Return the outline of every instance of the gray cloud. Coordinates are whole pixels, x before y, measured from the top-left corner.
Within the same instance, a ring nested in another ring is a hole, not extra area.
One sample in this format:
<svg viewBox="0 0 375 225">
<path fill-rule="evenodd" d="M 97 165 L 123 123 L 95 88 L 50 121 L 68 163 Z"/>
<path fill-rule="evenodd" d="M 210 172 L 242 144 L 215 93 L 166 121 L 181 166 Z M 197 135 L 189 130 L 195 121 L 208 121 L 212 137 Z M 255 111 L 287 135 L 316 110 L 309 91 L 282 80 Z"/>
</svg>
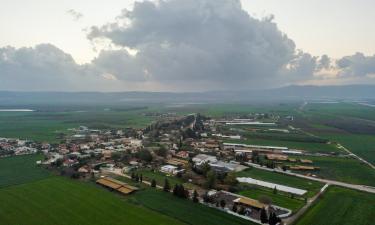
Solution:
<svg viewBox="0 0 375 225">
<path fill-rule="evenodd" d="M 340 70 L 340 75 L 345 76 L 365 76 L 373 74 L 375 74 L 375 55 L 371 56 L 366 56 L 362 53 L 356 53 L 356 54 L 349 56 L 344 57 L 340 59 L 336 62 L 337 66 L 341 71 Z"/>
<path fill-rule="evenodd" d="M 375 56 L 365 56 L 361 53 L 345 57 L 334 62 L 326 55 L 318 57 L 296 49 L 294 42 L 279 30 L 272 15 L 262 19 L 252 18 L 242 7 L 238 0 L 161 0 L 136 2 L 132 10 L 123 10 L 113 23 L 109 23 L 99 27 L 92 27 L 87 37 L 92 41 L 107 39 L 113 44 L 117 46 L 117 50 L 103 50 L 89 64 L 78 65 L 71 56 L 51 44 L 40 44 L 32 48 L 18 48 L 8 47 L 0 48 L 0 89 L 17 90 L 73 90 L 77 91 L 88 90 L 118 91 L 135 90 L 167 90 L 180 91 L 265 88 L 309 81 L 343 79 L 347 82 L 357 82 L 356 77 L 365 77 L 367 82 L 375 72 Z M 130 54 L 129 48 L 136 50 L 136 54 Z M 70 14 L 79 14 L 73 10 Z M 324 75 L 327 70 L 330 74 Z"/>
<path fill-rule="evenodd" d="M 296 54 L 294 42 L 278 29 L 271 16 L 264 19 L 255 19 L 242 9 L 239 0 L 188 0 L 182 1 L 168 0 L 155 2 L 146 1 L 135 3 L 133 10 L 124 10 L 114 23 L 110 23 L 100 27 L 93 27 L 87 37 L 92 40 L 104 38 L 108 39 L 117 46 L 133 48 L 139 51 L 135 57 L 127 57 L 123 62 L 123 69 L 115 74 L 120 79 L 127 79 L 134 76 L 129 74 L 127 68 L 131 67 L 130 71 L 148 71 L 147 79 L 154 81 L 173 84 L 173 82 L 188 81 L 192 83 L 207 82 L 219 86 L 231 87 L 239 85 L 243 88 L 256 87 L 260 85 L 281 85 L 273 81 L 280 80 L 281 71 L 287 72 L 286 65 L 300 56 Z M 303 61 L 304 70 L 308 70 L 307 66 L 315 66 L 315 62 L 311 65 L 306 64 L 312 61 Z M 140 74 L 141 79 L 145 79 L 144 74 Z M 295 71 L 291 71 L 294 77 Z"/>
<path fill-rule="evenodd" d="M 69 9 L 71 10 L 67 10 L 66 13 L 70 15 L 71 17 L 72 15 L 73 20 L 76 21 L 80 20 L 83 16 L 83 14 L 73 9 Z"/>
<path fill-rule="evenodd" d="M 85 90 L 103 90 L 102 86 L 111 85 L 110 81 L 101 76 L 100 70 L 94 64 L 80 65 L 75 62 L 71 55 L 64 52 L 51 44 L 41 44 L 31 48 L 21 48 L 17 49 L 13 47 L 8 47 L 0 48 L 0 90 L 23 90 L 27 91 L 34 90 L 40 90 L 61 91 L 72 90 L 76 91 Z"/>
</svg>

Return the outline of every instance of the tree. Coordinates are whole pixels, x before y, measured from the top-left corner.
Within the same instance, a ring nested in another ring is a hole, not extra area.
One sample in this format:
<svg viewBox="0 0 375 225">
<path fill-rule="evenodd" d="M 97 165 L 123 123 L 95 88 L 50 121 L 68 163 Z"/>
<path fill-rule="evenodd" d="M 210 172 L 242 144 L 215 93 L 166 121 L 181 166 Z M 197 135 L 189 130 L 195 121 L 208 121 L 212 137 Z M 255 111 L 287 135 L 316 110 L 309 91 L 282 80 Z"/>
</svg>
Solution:
<svg viewBox="0 0 375 225">
<path fill-rule="evenodd" d="M 269 221 L 269 225 L 275 225 L 279 222 L 277 221 L 280 220 L 273 211 L 271 214 L 270 212 Z"/>
<path fill-rule="evenodd" d="M 260 219 L 262 224 L 264 224 L 268 222 L 268 218 L 267 213 L 265 209 L 266 208 L 262 208 L 260 214 Z"/>
<path fill-rule="evenodd" d="M 270 205 L 272 203 L 272 199 L 270 197 L 263 195 L 259 197 L 259 201 L 264 204 Z"/>
<path fill-rule="evenodd" d="M 234 172 L 229 172 L 226 176 L 224 180 L 224 183 L 230 185 L 234 186 L 238 184 L 238 179 L 237 181 L 236 176 Z"/>
<path fill-rule="evenodd" d="M 168 179 L 165 179 L 163 190 L 166 192 L 169 192 L 170 190 L 170 185 Z"/>
<path fill-rule="evenodd" d="M 154 152 L 159 156 L 164 157 L 166 157 L 166 156 L 168 152 L 167 148 L 163 145 L 161 146 L 160 147 L 160 148 Z"/>
<path fill-rule="evenodd" d="M 113 152 L 111 156 L 114 161 L 118 161 L 121 157 L 121 153 L 117 152 Z"/>
<path fill-rule="evenodd" d="M 135 173 L 133 171 L 131 174 L 131 179 L 134 180 L 135 178 Z"/>
<path fill-rule="evenodd" d="M 209 203 L 211 200 L 207 192 L 203 195 L 203 200 L 205 203 Z"/>
<path fill-rule="evenodd" d="M 139 177 L 141 184 L 143 181 L 143 176 L 144 175 L 140 174 L 140 179 Z"/>
<path fill-rule="evenodd" d="M 277 194 L 277 187 L 275 186 L 273 190 L 273 194 Z"/>
<path fill-rule="evenodd" d="M 139 151 L 138 155 L 140 159 L 147 162 L 151 162 L 152 160 L 153 159 L 151 154 L 148 150 L 144 149 L 140 151 Z"/>
<path fill-rule="evenodd" d="M 208 172 L 212 169 L 211 168 L 208 162 L 206 162 L 201 166 L 201 170 L 204 176 L 207 176 Z"/>
<path fill-rule="evenodd" d="M 238 214 L 243 215 L 245 214 L 245 210 L 244 207 L 241 206 L 238 211 Z"/>
<path fill-rule="evenodd" d="M 220 202 L 220 205 L 223 209 L 225 207 L 226 203 L 224 199 L 223 198 Z"/>
<path fill-rule="evenodd" d="M 156 186 L 156 180 L 154 179 L 152 179 L 151 183 L 151 187 L 155 188 Z"/>
<path fill-rule="evenodd" d="M 179 194 L 178 195 L 179 189 L 179 185 L 177 184 L 176 183 L 173 189 L 173 195 L 178 196 Z"/>
<path fill-rule="evenodd" d="M 135 176 L 135 181 L 138 182 L 139 182 L 139 175 L 137 173 Z"/>
<path fill-rule="evenodd" d="M 206 188 L 212 189 L 213 188 L 216 186 L 216 173 L 212 170 L 210 170 L 207 174 L 207 179 L 205 184 Z"/>
<path fill-rule="evenodd" d="M 193 195 L 193 202 L 195 202 L 195 203 L 199 202 L 198 195 L 198 194 L 196 190 L 194 190 Z"/>
<path fill-rule="evenodd" d="M 237 204 L 233 204 L 232 211 L 237 213 L 238 208 L 237 210 Z"/>
</svg>

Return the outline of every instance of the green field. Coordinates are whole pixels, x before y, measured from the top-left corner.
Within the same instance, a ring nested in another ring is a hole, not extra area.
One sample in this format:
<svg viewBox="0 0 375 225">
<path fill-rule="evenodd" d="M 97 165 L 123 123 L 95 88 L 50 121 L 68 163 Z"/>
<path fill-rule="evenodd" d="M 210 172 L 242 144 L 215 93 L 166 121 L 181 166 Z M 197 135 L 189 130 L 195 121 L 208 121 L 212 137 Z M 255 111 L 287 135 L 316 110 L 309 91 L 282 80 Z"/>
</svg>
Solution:
<svg viewBox="0 0 375 225">
<path fill-rule="evenodd" d="M 69 225 L 73 224 L 88 225 L 116 224 L 133 225 L 189 224 L 194 225 L 224 224 L 253 224 L 246 221 L 214 209 L 186 200 L 180 199 L 169 193 L 154 190 L 147 186 L 141 185 L 141 190 L 131 196 L 124 196 L 110 191 L 92 183 L 73 180 L 68 178 L 52 176 L 45 169 L 36 167 L 35 160 L 40 159 L 41 155 L 28 155 L 24 156 L 5 158 L 0 160 L 0 175 L 2 184 L 0 188 L 0 218 L 1 224 L 14 225 Z"/>
<path fill-rule="evenodd" d="M 351 158 L 331 157 L 321 157 L 309 156 L 305 156 L 301 158 L 312 160 L 314 166 L 320 167 L 320 171 L 310 172 L 319 176 L 319 177 L 350 183 L 367 185 L 371 186 L 375 186 L 375 170 L 371 168 L 367 165 L 363 163 L 356 159 Z M 301 173 L 306 173 L 305 171 Z"/>
<path fill-rule="evenodd" d="M 72 181 L 64 178 L 54 177 L 31 183 L 0 189 L 0 219 L 2 224 L 13 225 L 48 225 L 52 224 L 59 225 L 65 225 L 78 224 L 82 225 L 123 224 L 145 225 L 152 224 L 184 224 L 176 220 L 143 207 L 132 204 L 108 191 L 86 183 Z"/>
<path fill-rule="evenodd" d="M 158 185 L 163 186 L 166 178 L 168 180 L 171 187 L 174 188 L 172 187 L 176 184 L 180 184 L 184 183 L 182 180 L 174 176 L 168 176 L 165 174 L 158 171 L 154 171 L 154 172 L 148 169 L 143 169 L 135 171 L 135 173 L 142 174 L 144 180 L 150 181 L 151 182 L 154 178 L 157 184 Z"/>
<path fill-rule="evenodd" d="M 375 135 L 370 135 L 348 134 L 321 134 L 324 136 L 331 139 L 332 140 L 338 142 L 355 154 L 365 159 L 371 163 L 375 164 Z"/>
<path fill-rule="evenodd" d="M 248 169 L 237 173 L 237 177 L 250 177 L 256 179 L 262 180 L 292 187 L 303 189 L 308 191 L 306 195 L 307 197 L 311 197 L 317 193 L 323 185 L 322 183 L 317 182 L 304 179 L 273 172 L 263 170 L 254 168 L 250 168 Z"/>
<path fill-rule="evenodd" d="M 141 204 L 141 205 L 169 216 L 177 219 L 188 224 L 203 225 L 217 225 L 226 224 L 224 225 L 238 224 L 236 225 L 246 224 L 250 225 L 255 223 L 239 218 L 220 211 L 216 209 L 213 209 L 197 203 L 193 203 L 192 201 L 188 200 L 180 199 L 172 195 L 172 194 L 154 190 L 148 188 L 147 190 L 137 193 L 132 197 L 134 202 Z"/>
<path fill-rule="evenodd" d="M 19 184 L 30 182 L 46 178 L 51 174 L 46 170 L 42 168 L 37 167 L 36 162 L 38 160 L 43 159 L 43 155 L 25 155 L 23 156 L 18 156 L 3 158 L 0 159 L 0 188 L 2 187 Z"/>
<path fill-rule="evenodd" d="M 153 118 L 144 116 L 141 114 L 145 110 L 129 110 L 107 111 L 103 109 L 102 110 L 84 111 L 65 111 L 57 112 L 53 111 L 49 112 L 0 112 L 0 137 L 5 137 L 27 139 L 37 141 L 57 142 L 60 140 L 56 137 L 61 133 L 67 133 L 69 128 L 76 128 L 81 125 L 87 126 L 93 129 L 124 128 L 129 127 L 133 127 L 137 128 L 145 126 L 151 122 Z"/>
<path fill-rule="evenodd" d="M 353 225 L 369 225 L 374 224 L 375 200 L 375 195 L 337 187 L 330 187 L 320 200 L 310 209 L 302 217 L 295 225 Z"/>
<path fill-rule="evenodd" d="M 294 212 L 298 211 L 305 203 L 303 200 L 298 199 L 294 198 L 294 199 L 290 198 L 288 195 L 279 193 L 275 194 L 274 194 L 272 190 L 265 189 L 261 188 L 253 188 L 253 189 L 242 191 L 239 192 L 239 194 L 247 197 L 259 200 L 262 196 L 267 196 L 271 198 L 272 200 L 272 204 L 286 208 L 291 210 Z"/>
</svg>

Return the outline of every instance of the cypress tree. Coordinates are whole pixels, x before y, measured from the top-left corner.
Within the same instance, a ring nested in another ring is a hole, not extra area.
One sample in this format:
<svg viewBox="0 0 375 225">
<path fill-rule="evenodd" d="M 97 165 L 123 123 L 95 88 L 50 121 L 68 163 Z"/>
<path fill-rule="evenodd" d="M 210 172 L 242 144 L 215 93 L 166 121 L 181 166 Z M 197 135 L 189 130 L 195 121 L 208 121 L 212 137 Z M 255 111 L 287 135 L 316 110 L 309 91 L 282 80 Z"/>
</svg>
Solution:
<svg viewBox="0 0 375 225">
<path fill-rule="evenodd" d="M 267 213 L 265 209 L 266 208 L 262 208 L 260 214 L 260 219 L 262 224 L 264 224 L 268 222 L 268 218 Z"/>
<path fill-rule="evenodd" d="M 170 185 L 168 179 L 165 179 L 163 190 L 167 192 L 171 191 L 170 190 Z"/>
<path fill-rule="evenodd" d="M 156 183 L 155 179 L 152 179 L 151 183 L 151 187 L 155 188 L 156 187 Z"/>
</svg>

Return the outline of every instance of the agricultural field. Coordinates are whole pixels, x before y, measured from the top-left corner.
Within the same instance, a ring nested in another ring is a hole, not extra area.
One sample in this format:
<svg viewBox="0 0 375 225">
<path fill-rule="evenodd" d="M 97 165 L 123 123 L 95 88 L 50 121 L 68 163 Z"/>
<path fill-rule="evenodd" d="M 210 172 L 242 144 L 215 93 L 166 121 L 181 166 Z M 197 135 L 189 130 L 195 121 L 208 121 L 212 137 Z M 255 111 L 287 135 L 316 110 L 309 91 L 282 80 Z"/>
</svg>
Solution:
<svg viewBox="0 0 375 225">
<path fill-rule="evenodd" d="M 17 156 L 4 158 L 0 158 L 0 188 L 13 185 L 26 183 L 35 181 L 43 179 L 52 175 L 46 170 L 37 166 L 35 161 L 43 159 L 43 155 L 25 155 L 23 156 Z"/>
<path fill-rule="evenodd" d="M 222 212 L 190 201 L 177 198 L 169 193 L 154 190 L 147 186 L 141 185 L 141 191 L 130 196 L 119 195 L 92 183 L 78 181 L 67 178 L 50 175 L 47 171 L 36 166 L 35 161 L 40 159 L 41 155 L 29 155 L 0 159 L 0 174 L 1 178 L 0 195 L 0 221 L 5 224 L 12 225 L 44 225 L 55 224 L 59 225 L 82 224 L 98 225 L 105 224 L 141 225 L 182 224 L 200 225 L 211 224 L 219 224 L 223 221 L 227 224 L 253 224 L 246 221 Z M 135 185 L 127 179 L 125 181 Z"/>
<path fill-rule="evenodd" d="M 137 206 L 114 194 L 106 190 L 90 184 L 70 180 L 65 178 L 54 177 L 30 183 L 0 189 L 0 219 L 3 224 L 14 225 L 46 225 L 55 224 L 62 225 L 79 224 L 83 225 L 122 224 L 137 224 L 141 225 L 156 224 L 185 224 L 177 220 L 141 206 Z"/>
<path fill-rule="evenodd" d="M 320 200 L 307 211 L 295 225 L 328 225 L 369 225 L 374 223 L 375 201 L 375 195 L 337 187 L 330 187 Z"/>
<path fill-rule="evenodd" d="M 322 183 L 304 179 L 286 175 L 274 172 L 267 171 L 255 168 L 249 168 L 249 169 L 236 173 L 237 177 L 250 177 L 254 179 L 257 179 L 275 183 L 288 186 L 302 189 L 307 190 L 306 197 L 311 197 L 315 195 L 323 186 L 323 184 Z"/>
<path fill-rule="evenodd" d="M 177 219 L 187 224 L 202 225 L 219 225 L 224 224 L 228 225 L 235 224 L 237 225 L 246 224 L 250 225 L 255 223 L 239 218 L 220 211 L 216 209 L 210 208 L 200 204 L 194 203 L 188 200 L 178 198 L 169 193 L 167 193 L 150 189 L 146 189 L 148 190 L 138 192 L 130 198 L 134 201 L 134 202 L 143 206 Z"/>
<path fill-rule="evenodd" d="M 265 196 L 271 198 L 272 202 L 272 204 L 286 208 L 291 210 L 294 212 L 298 211 L 305 203 L 304 200 L 299 199 L 295 198 L 292 199 L 289 195 L 283 193 L 277 192 L 279 193 L 274 194 L 272 190 L 264 188 L 251 188 L 253 189 L 243 190 L 245 191 L 240 191 L 239 194 L 247 197 L 259 200 Z"/>
<path fill-rule="evenodd" d="M 87 111 L 73 111 L 69 110 L 63 111 L 46 111 L 24 112 L 0 112 L 0 137 L 9 137 L 33 140 L 36 141 L 45 141 L 55 143 L 60 141 L 59 135 L 68 133 L 68 128 L 76 128 L 79 126 L 83 125 L 93 129 L 123 128 L 130 127 L 138 128 L 145 127 L 153 121 L 153 118 L 142 115 L 142 114 L 146 109 L 141 108 L 141 109 L 136 108 L 135 110 L 125 109 L 112 110 L 106 109 Z"/>
<path fill-rule="evenodd" d="M 375 164 L 375 135 L 369 135 L 347 134 L 331 134 L 327 133 L 329 134 L 321 134 L 324 136 L 328 138 L 339 143 L 348 149 L 353 153 L 365 159 L 370 162 L 370 163 Z"/>
<path fill-rule="evenodd" d="M 340 143 L 354 153 L 372 163 L 375 163 L 375 148 L 373 147 L 375 144 L 375 108 L 361 105 L 356 103 L 339 103 L 337 104 L 308 104 L 304 110 L 300 114 L 296 122 L 296 126 L 300 126 L 305 130 L 321 137 L 329 139 L 332 141 Z"/>
<path fill-rule="evenodd" d="M 303 159 L 308 159 L 313 161 L 313 166 L 320 167 L 320 171 L 308 172 L 315 174 L 320 177 L 349 183 L 366 185 L 371 186 L 375 186 L 375 170 L 371 168 L 367 165 L 363 163 L 356 159 L 351 158 L 335 157 L 330 157 L 308 156 L 304 156 Z"/>
</svg>

